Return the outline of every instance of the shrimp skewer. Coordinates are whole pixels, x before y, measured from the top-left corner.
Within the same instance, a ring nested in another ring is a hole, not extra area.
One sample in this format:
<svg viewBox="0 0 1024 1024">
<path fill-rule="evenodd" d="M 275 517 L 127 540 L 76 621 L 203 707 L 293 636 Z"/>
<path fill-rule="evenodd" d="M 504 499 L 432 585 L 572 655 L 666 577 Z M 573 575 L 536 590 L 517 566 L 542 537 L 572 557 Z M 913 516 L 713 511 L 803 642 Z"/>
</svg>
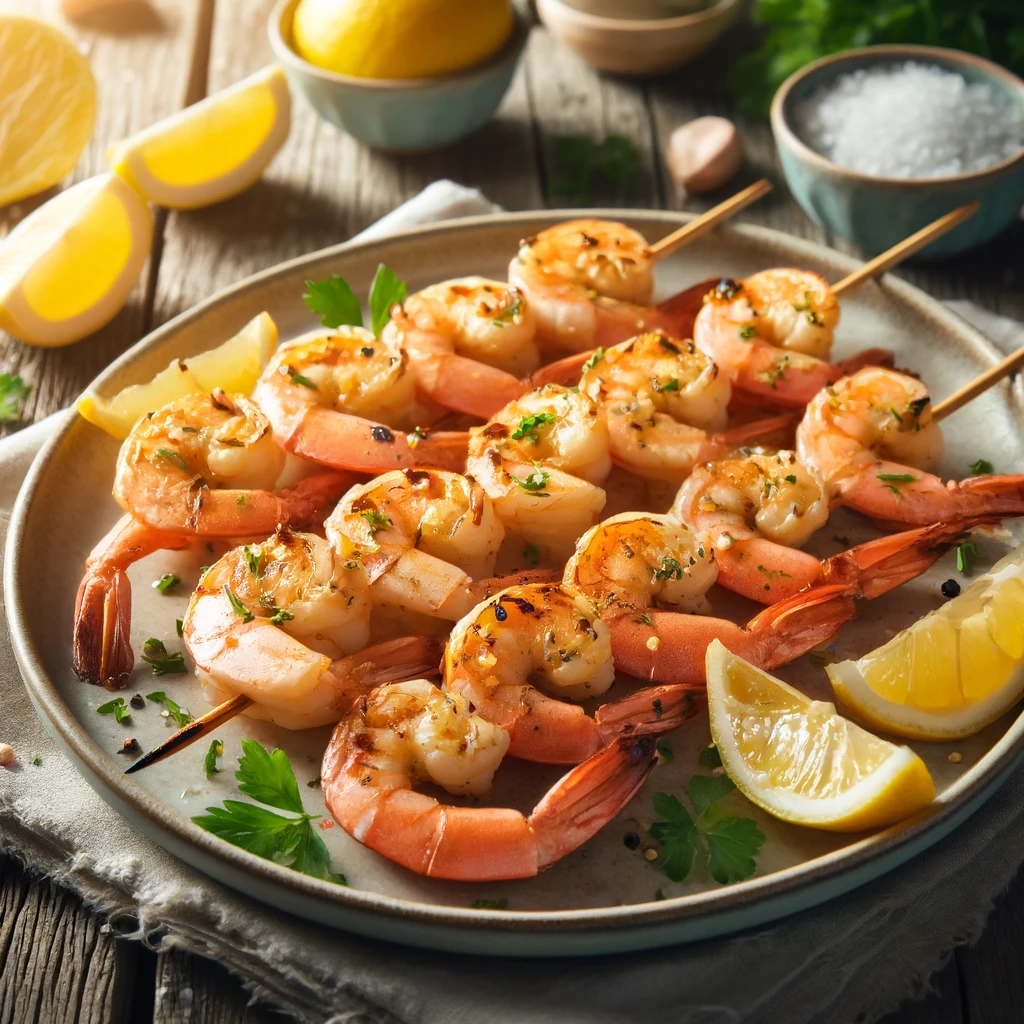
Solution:
<svg viewBox="0 0 1024 1024">
<path fill-rule="evenodd" d="M 929 471 L 941 460 L 944 444 L 939 428 L 932 416 L 928 391 L 919 380 L 896 371 L 880 368 L 865 368 L 817 394 L 809 404 L 796 433 L 797 451 L 801 460 L 823 481 L 831 501 L 859 511 L 882 523 L 953 522 L 979 516 L 996 518 L 1024 515 L 1024 475 L 987 475 L 946 483 Z"/>
<path fill-rule="evenodd" d="M 274 443 L 267 420 L 257 407 L 246 399 L 216 391 L 211 395 L 196 394 L 174 401 L 140 420 L 121 446 L 115 471 L 114 496 L 127 514 L 90 554 L 76 600 L 72 667 L 81 678 L 114 689 L 124 685 L 135 663 L 129 640 L 131 593 L 126 569 L 137 560 L 159 549 L 181 549 L 195 537 L 234 537 L 272 532 L 279 524 L 314 522 L 351 482 L 351 476 L 334 472 L 309 477 L 279 494 L 271 490 L 284 465 L 284 454 Z"/>
<path fill-rule="evenodd" d="M 325 752 L 321 773 L 325 802 L 335 820 L 359 842 L 413 871 L 429 877 L 474 881 L 534 877 L 588 840 L 619 812 L 638 790 L 655 762 L 653 737 L 618 740 L 580 764 L 552 786 L 529 816 L 510 808 L 451 806 L 413 790 L 416 781 L 430 781 L 455 794 L 484 795 L 509 745 L 508 733 L 472 712 L 467 700 L 444 692 L 424 680 L 384 685 L 363 697 L 339 723 Z"/>
</svg>

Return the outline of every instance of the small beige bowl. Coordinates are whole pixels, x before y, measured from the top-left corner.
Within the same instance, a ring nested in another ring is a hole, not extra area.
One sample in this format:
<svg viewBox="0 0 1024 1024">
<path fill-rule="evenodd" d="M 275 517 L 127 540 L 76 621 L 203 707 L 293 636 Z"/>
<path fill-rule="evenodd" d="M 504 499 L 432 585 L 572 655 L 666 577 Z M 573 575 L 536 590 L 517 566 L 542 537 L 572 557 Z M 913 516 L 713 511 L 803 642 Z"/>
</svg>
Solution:
<svg viewBox="0 0 1024 1024">
<path fill-rule="evenodd" d="M 628 75 L 651 75 L 671 70 L 689 62 L 710 47 L 736 20 L 741 10 L 743 0 L 720 0 L 705 10 L 681 16 L 654 18 L 614 18 L 588 13 L 571 6 L 563 0 L 537 0 L 537 13 L 553 36 L 579 56 L 584 62 L 599 70 Z"/>
</svg>

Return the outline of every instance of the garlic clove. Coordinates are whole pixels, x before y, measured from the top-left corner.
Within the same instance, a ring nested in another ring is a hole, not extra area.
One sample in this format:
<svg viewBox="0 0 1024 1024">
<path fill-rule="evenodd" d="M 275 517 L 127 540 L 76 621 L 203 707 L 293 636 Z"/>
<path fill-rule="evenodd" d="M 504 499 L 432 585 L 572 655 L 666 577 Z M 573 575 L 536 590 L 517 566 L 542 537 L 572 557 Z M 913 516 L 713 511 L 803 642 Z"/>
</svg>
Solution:
<svg viewBox="0 0 1024 1024">
<path fill-rule="evenodd" d="M 726 118 L 715 116 L 704 116 L 682 125 L 673 131 L 669 139 L 666 156 L 669 171 L 678 185 L 690 192 L 711 191 L 723 185 L 737 173 L 743 160 L 742 142 L 734 124 Z"/>
</svg>

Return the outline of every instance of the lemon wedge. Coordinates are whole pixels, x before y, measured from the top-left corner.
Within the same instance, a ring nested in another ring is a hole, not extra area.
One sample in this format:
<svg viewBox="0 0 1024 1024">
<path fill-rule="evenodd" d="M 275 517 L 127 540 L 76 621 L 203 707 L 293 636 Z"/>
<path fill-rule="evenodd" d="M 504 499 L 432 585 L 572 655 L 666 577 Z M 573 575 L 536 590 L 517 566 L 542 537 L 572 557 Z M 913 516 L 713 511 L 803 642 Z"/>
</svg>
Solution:
<svg viewBox="0 0 1024 1024">
<path fill-rule="evenodd" d="M 942 607 L 928 614 L 881 647 L 856 661 L 847 661 L 826 667 L 838 701 L 874 726 L 899 735 L 931 740 L 950 740 L 974 734 L 1012 707 L 1024 692 L 1024 546 L 1020 547 Z"/>
<path fill-rule="evenodd" d="M 85 392 L 77 401 L 78 412 L 87 420 L 120 440 L 124 439 L 138 420 L 149 412 L 191 393 L 211 391 L 218 386 L 231 393 L 249 394 L 276 347 L 278 335 L 276 325 L 268 313 L 263 312 L 253 319 L 237 334 L 218 347 L 185 361 L 175 361 L 148 382 L 124 388 L 109 401 L 92 392 Z"/>
<path fill-rule="evenodd" d="M 152 241 L 152 219 L 149 207 L 139 194 L 118 177 L 109 173 L 90 178 L 55 196 L 22 221 L 0 244 L 0 326 L 22 341 L 41 346 L 61 346 L 79 340 L 114 318 L 137 281 Z"/>
<path fill-rule="evenodd" d="M 513 30 L 514 18 L 510 0 L 481 0 L 453 5 L 450 0 L 299 0 L 292 21 L 292 38 L 296 51 L 308 62 L 343 75 L 381 79 L 416 79 L 452 73 L 482 62 L 501 48 Z"/>
<path fill-rule="evenodd" d="M 96 112 L 96 84 L 88 63 L 73 41 L 52 25 L 28 16 L 0 14 L 0 206 L 50 188 L 73 170 L 92 133 Z"/>
<path fill-rule="evenodd" d="M 151 201 L 166 207 L 188 209 L 211 204 L 236 195 L 254 183 L 286 140 L 290 127 L 290 95 L 282 69 L 272 65 L 243 80 L 116 144 L 108 153 L 108 162 L 112 169 Z"/>
<path fill-rule="evenodd" d="M 910 748 L 893 744 L 879 738 L 840 716 L 832 703 L 813 701 L 797 690 L 731 653 L 716 639 L 705 656 L 711 732 L 727 773 L 747 798 L 776 817 L 792 823 L 833 831 L 855 831 L 891 824 L 924 807 L 935 797 L 934 784 L 924 763 Z"/>
</svg>

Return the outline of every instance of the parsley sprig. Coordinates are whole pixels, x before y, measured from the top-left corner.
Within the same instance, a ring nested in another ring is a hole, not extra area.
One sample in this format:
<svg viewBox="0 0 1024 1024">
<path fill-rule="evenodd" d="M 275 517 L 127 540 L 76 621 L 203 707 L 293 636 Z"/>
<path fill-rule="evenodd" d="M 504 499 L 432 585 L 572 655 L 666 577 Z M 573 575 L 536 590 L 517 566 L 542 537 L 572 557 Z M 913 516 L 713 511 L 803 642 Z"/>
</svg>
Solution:
<svg viewBox="0 0 1024 1024">
<path fill-rule="evenodd" d="M 217 759 L 223 755 L 224 751 L 223 742 L 218 739 L 213 739 L 208 750 L 204 760 L 204 770 L 207 777 L 210 778 L 215 774 L 225 771 L 217 765 Z"/>
<path fill-rule="evenodd" d="M 180 652 L 169 653 L 161 640 L 151 637 L 144 644 L 142 656 L 143 661 L 150 665 L 154 676 L 184 673 L 188 671 L 183 656 Z"/>
<path fill-rule="evenodd" d="M 991 474 L 994 472 L 994 466 L 989 460 L 983 459 L 978 459 L 969 467 L 973 476 Z"/>
<path fill-rule="evenodd" d="M 19 418 L 24 400 L 31 391 L 31 385 L 25 383 L 19 375 L 13 375 L 6 373 L 0 373 L 0 422 L 8 422 L 15 421 Z"/>
<path fill-rule="evenodd" d="M 319 281 L 307 280 L 305 284 L 307 290 L 302 297 L 310 310 L 321 315 L 321 324 L 332 329 L 341 326 L 365 326 L 360 302 L 344 278 L 334 274 L 331 278 Z M 369 291 L 368 300 L 371 318 L 371 330 L 378 336 L 390 318 L 390 312 L 393 306 L 404 301 L 408 294 L 406 283 L 398 278 L 395 273 L 383 264 L 379 264 Z"/>
<path fill-rule="evenodd" d="M 544 497 L 548 496 L 542 489 L 547 485 L 550 475 L 549 473 L 541 469 L 539 463 L 534 462 L 534 471 L 528 475 L 525 479 L 521 479 L 509 474 L 512 480 L 518 484 L 523 490 L 533 493 L 539 497 Z"/>
<path fill-rule="evenodd" d="M 116 722 L 120 723 L 125 719 L 131 717 L 131 709 L 126 703 L 123 697 L 117 697 L 95 708 L 98 714 L 113 714 Z"/>
<path fill-rule="evenodd" d="M 973 571 L 975 561 L 981 558 L 981 552 L 976 542 L 972 541 L 967 541 L 959 545 L 957 549 L 957 570 L 965 575 L 970 576 Z"/>
<path fill-rule="evenodd" d="M 530 443 L 537 443 L 539 439 L 539 430 L 555 422 L 556 417 L 551 413 L 542 412 L 523 417 L 515 431 L 511 435 L 511 440 L 520 440 L 525 438 Z"/>
<path fill-rule="evenodd" d="M 756 869 L 756 858 L 766 838 L 753 819 L 729 815 L 720 802 L 736 787 L 727 776 L 693 775 L 685 791 L 694 813 L 690 812 L 676 796 L 663 793 L 653 794 L 654 811 L 664 820 L 655 821 L 650 827 L 650 835 L 662 847 L 658 865 L 671 880 L 678 882 L 686 878 L 690 871 L 695 857 L 703 859 L 711 876 L 721 884 L 740 881 L 752 875 Z"/>
<path fill-rule="evenodd" d="M 312 823 L 321 817 L 305 813 L 294 773 L 286 754 L 280 749 L 269 751 L 254 739 L 242 739 L 243 756 L 238 759 L 239 768 L 235 775 L 241 792 L 261 804 L 288 812 L 287 816 L 254 804 L 235 800 L 224 800 L 223 805 L 205 808 L 208 813 L 191 818 L 195 824 L 230 843 L 254 854 L 310 876 L 345 885 L 345 875 L 330 871 L 330 857 L 325 845 Z"/>
<path fill-rule="evenodd" d="M 163 691 L 157 691 L 147 695 L 147 699 L 155 703 L 163 704 L 180 729 L 193 720 L 189 710 L 180 706 Z"/>
</svg>

